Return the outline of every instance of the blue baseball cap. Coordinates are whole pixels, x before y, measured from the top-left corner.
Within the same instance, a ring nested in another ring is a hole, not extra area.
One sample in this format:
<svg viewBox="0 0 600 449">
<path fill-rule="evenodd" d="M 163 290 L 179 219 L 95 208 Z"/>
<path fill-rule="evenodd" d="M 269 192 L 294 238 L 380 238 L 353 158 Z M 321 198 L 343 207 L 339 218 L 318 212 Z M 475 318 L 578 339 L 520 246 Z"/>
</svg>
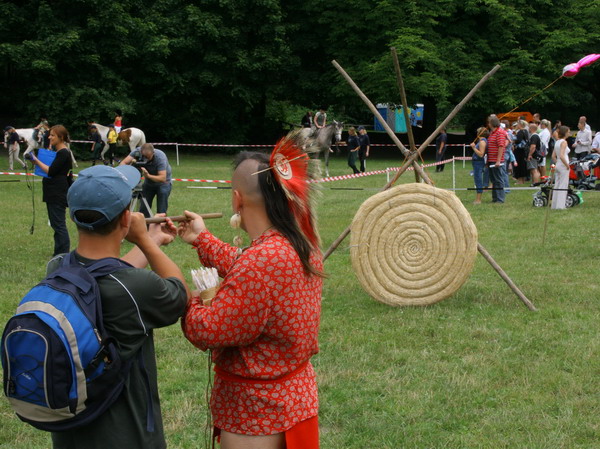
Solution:
<svg viewBox="0 0 600 449">
<path fill-rule="evenodd" d="M 67 195 L 67 199 L 71 218 L 77 225 L 89 230 L 93 230 L 98 227 L 110 222 L 125 210 L 131 202 L 133 188 L 139 183 L 141 176 L 137 168 L 127 165 L 119 166 L 115 168 L 109 166 L 100 165 L 90 167 L 81 171 L 77 179 L 69 189 Z M 77 220 L 75 213 L 80 210 L 90 210 L 100 212 L 104 217 L 93 223 L 84 223 Z"/>
</svg>

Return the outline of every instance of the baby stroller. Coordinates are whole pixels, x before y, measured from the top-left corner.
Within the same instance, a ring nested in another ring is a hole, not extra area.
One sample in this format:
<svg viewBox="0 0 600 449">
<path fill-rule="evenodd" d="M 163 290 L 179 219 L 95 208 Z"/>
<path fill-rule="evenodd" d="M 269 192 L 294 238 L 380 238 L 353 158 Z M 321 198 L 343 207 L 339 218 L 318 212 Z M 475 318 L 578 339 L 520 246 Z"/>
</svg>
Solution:
<svg viewBox="0 0 600 449">
<path fill-rule="evenodd" d="M 591 190 L 593 189 L 600 190 L 600 184 L 596 184 L 596 182 L 600 177 L 600 156 L 596 154 L 585 156 L 585 157 L 580 160 L 573 159 L 570 161 L 569 182 L 575 189 L 582 190 Z"/>
<path fill-rule="evenodd" d="M 534 186 L 540 186 L 540 190 L 533 195 L 533 207 L 544 207 L 548 205 L 550 197 L 554 184 L 553 178 L 548 176 L 543 176 L 540 182 L 534 183 Z M 569 208 L 577 205 L 582 202 L 581 193 L 573 191 L 570 186 L 568 189 L 566 201 L 566 207 Z"/>
</svg>

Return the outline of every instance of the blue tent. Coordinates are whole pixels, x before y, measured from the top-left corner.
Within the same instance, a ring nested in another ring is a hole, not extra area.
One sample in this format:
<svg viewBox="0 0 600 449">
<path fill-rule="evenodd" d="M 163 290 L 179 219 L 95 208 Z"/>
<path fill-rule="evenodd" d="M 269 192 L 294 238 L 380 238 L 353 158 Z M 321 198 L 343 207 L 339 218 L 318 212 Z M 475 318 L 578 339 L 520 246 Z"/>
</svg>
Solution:
<svg viewBox="0 0 600 449">
<path fill-rule="evenodd" d="M 394 132 L 396 123 L 394 111 L 388 104 L 377 104 L 376 106 L 378 111 L 386 122 Z M 385 131 L 385 129 L 376 117 L 374 119 L 374 131 Z"/>
</svg>

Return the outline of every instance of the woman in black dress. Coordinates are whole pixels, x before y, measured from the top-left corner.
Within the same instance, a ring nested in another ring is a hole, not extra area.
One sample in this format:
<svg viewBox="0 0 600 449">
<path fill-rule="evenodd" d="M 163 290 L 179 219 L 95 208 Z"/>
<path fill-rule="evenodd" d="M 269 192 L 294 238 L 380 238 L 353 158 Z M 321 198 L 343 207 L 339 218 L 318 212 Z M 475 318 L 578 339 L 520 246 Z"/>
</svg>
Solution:
<svg viewBox="0 0 600 449">
<path fill-rule="evenodd" d="M 70 141 L 67 129 L 61 125 L 56 125 L 50 128 L 49 138 L 50 147 L 56 152 L 56 157 L 49 166 L 38 159 L 32 153 L 32 161 L 45 172 L 49 176 L 43 178 L 43 200 L 46 204 L 51 227 L 54 231 L 54 251 L 53 255 L 68 253 L 70 249 L 70 241 L 66 223 L 67 192 L 72 182 L 72 159 L 70 151 L 66 144 Z"/>
</svg>

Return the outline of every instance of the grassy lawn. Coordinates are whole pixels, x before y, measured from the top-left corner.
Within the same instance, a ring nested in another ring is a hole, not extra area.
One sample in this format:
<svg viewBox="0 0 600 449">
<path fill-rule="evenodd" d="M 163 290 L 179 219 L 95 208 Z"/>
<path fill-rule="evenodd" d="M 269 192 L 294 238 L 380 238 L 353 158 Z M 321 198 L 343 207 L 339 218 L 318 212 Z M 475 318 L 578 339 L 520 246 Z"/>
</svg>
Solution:
<svg viewBox="0 0 600 449">
<path fill-rule="evenodd" d="M 452 297 L 432 306 L 419 308 L 395 308 L 375 302 L 364 293 L 352 271 L 347 238 L 324 266 L 329 276 L 324 285 L 319 354 L 313 360 L 319 380 L 321 440 L 322 448 L 597 448 L 600 444 L 600 399 L 597 386 L 600 373 L 599 300 L 596 224 L 600 202 L 600 192 L 584 193 L 584 204 L 568 210 L 550 211 L 545 245 L 541 237 L 547 210 L 532 207 L 532 191 L 511 191 L 504 205 L 491 204 L 491 195 L 484 194 L 484 204 L 473 205 L 474 191 L 456 192 L 477 225 L 480 242 L 540 311 L 530 313 L 480 255 L 466 284 Z M 0 324 L 12 315 L 20 298 L 43 276 L 46 262 L 52 254 L 52 235 L 41 198 L 41 182 L 35 182 L 35 233 L 29 234 L 32 220 L 32 195 L 24 182 L 0 182 L 2 213 L 0 265 Z M 172 448 L 201 448 L 205 445 L 207 357 L 184 340 L 178 325 L 156 331 L 160 391 L 168 445 Z M 319 202 L 319 226 L 325 250 L 350 222 L 361 203 L 385 183 L 385 174 L 324 184 Z M 218 236 L 230 242 L 234 234 L 227 224 L 231 213 L 230 190 L 192 189 L 209 184 L 179 183 L 174 184 L 170 205 L 172 215 L 188 209 L 200 212 L 222 212 L 226 218 L 207 222 L 210 229 Z M 0 401 L 0 448 L 49 448 L 49 435 L 18 421 L 5 400 Z M 179 166 L 173 166 L 174 178 L 230 179 L 230 156 L 184 155 Z M 191 247 L 178 241 L 165 249 L 190 279 L 189 270 L 200 265 Z M 456 187 L 472 187 L 469 167 L 457 162 Z M 451 165 L 443 173 L 427 170 L 439 187 L 452 187 Z M 331 158 L 331 175 L 350 174 L 342 155 Z M 399 165 L 399 160 L 369 160 L 368 170 L 378 170 Z M 399 182 L 413 182 L 414 177 L 410 171 Z M 0 181 L 18 180 L 23 177 L 1 176 Z M 74 243 L 77 234 L 71 222 L 69 229 Z M 7 170 L 6 159 L 0 161 L 0 170 Z M 337 190 L 341 188 L 364 188 L 366 190 Z"/>
</svg>

